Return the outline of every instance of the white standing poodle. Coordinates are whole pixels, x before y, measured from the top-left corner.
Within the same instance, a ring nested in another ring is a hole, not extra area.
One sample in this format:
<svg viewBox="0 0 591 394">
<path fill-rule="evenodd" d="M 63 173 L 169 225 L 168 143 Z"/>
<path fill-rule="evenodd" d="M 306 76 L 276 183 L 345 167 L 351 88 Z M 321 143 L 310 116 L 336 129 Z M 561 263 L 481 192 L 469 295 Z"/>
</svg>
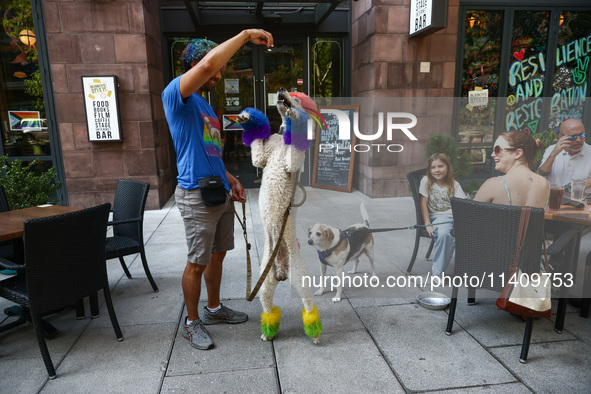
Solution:
<svg viewBox="0 0 591 394">
<path fill-rule="evenodd" d="M 272 340 L 278 332 L 281 316 L 280 308 L 273 304 L 274 294 L 278 283 L 287 279 L 298 291 L 303 300 L 304 308 L 302 312 L 305 332 L 317 345 L 322 327 L 317 309 L 313 302 L 313 296 L 310 288 L 302 287 L 302 277 L 309 275 L 307 266 L 299 252 L 299 247 L 296 237 L 296 209 L 291 207 L 283 235 L 280 237 L 281 228 L 286 210 L 290 207 L 294 188 L 299 180 L 299 171 L 304 163 L 305 153 L 311 143 L 307 137 L 307 121 L 309 117 L 303 109 L 301 97 L 302 93 L 288 93 L 285 89 L 279 88 L 277 106 L 283 121 L 280 130 L 284 134 L 271 134 L 268 120 L 263 113 L 253 108 L 247 108 L 237 117 L 244 130 L 243 141 L 246 146 L 250 146 L 253 165 L 264 169 L 259 196 L 260 217 L 264 227 L 264 248 L 262 270 L 266 266 L 274 248 L 279 243 L 279 249 L 272 267 L 260 289 L 259 298 L 263 308 L 261 316 L 261 339 L 265 341 Z M 314 102 L 306 96 L 308 105 Z"/>
</svg>

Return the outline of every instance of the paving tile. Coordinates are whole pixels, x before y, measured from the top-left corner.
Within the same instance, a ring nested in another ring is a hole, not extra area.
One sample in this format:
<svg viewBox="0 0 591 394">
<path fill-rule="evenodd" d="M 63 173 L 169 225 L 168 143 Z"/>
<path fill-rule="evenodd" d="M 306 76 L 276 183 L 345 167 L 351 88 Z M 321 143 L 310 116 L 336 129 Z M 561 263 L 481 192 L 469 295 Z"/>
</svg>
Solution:
<svg viewBox="0 0 591 394">
<path fill-rule="evenodd" d="M 194 375 L 186 375 L 165 377 L 162 386 L 161 393 L 187 393 L 191 392 L 212 393 L 226 392 L 230 393 L 279 392 L 279 387 L 275 368 L 270 367 L 266 368 L 250 368 L 246 364 L 243 369 L 234 370 L 230 371 L 206 373 Z"/>
<path fill-rule="evenodd" d="M 417 305 L 401 305 L 359 309 L 360 317 L 401 381 L 408 390 L 432 390 L 514 382 L 516 378 L 500 364 L 464 330 L 458 329 L 450 336 L 446 336 L 444 332 L 447 315 L 444 311 L 427 310 Z"/>
<path fill-rule="evenodd" d="M 70 353 L 56 369 L 58 375 L 57 379 L 49 381 L 44 387 L 42 393 L 103 392 L 156 392 L 166 369 L 168 354 L 170 350 L 170 339 L 164 340 L 166 338 L 173 338 L 176 324 L 172 323 L 124 326 L 124 339 L 121 343 L 116 340 L 112 328 L 108 327 L 89 328 L 76 344 Z"/>
<path fill-rule="evenodd" d="M 276 338 L 273 343 L 276 353 L 277 363 L 282 392 L 291 393 L 309 392 L 342 393 L 364 392 L 379 393 L 403 393 L 403 389 L 380 352 L 373 344 L 372 339 L 365 330 L 331 333 L 322 336 L 321 345 L 315 345 L 305 336 L 285 338 Z"/>
<path fill-rule="evenodd" d="M 525 326 L 525 322 L 505 311 L 497 309 L 495 303 L 495 299 L 478 299 L 478 305 L 468 306 L 466 302 L 458 301 L 458 305 L 455 316 L 455 321 L 454 330 L 460 327 L 469 331 L 474 338 L 485 346 L 494 346 L 521 345 L 523 338 Z M 562 334 L 557 334 L 554 330 L 554 322 L 549 319 L 535 319 L 532 334 L 531 343 L 560 341 L 575 339 L 567 331 Z M 519 348 L 515 356 L 519 357 Z"/>
<path fill-rule="evenodd" d="M 474 393 L 478 394 L 483 393 L 497 393 L 501 392 L 504 394 L 519 394 L 532 393 L 524 384 L 520 383 L 509 383 L 507 384 L 501 384 L 481 386 L 471 387 L 465 387 L 460 389 L 450 390 L 446 390 L 445 393 L 448 394 L 463 393 L 461 394 L 470 393 Z"/>
<path fill-rule="evenodd" d="M 34 359 L 29 358 L 5 359 L 3 350 L 0 350 L 0 367 L 2 370 L 2 377 L 0 380 L 2 391 L 6 393 L 36 393 L 41 389 L 48 379 L 47 371 L 40 355 Z"/>
<path fill-rule="evenodd" d="M 552 343 L 532 344 L 529 351 L 528 362 L 524 364 L 520 364 L 518 355 L 520 350 L 519 346 L 511 347 L 492 348 L 491 352 L 497 357 L 535 393 L 555 393 L 559 392 L 582 393 L 588 392 L 591 385 L 591 375 L 588 370 L 591 363 L 591 349 L 589 345 L 582 344 L 578 341 L 562 341 Z M 556 369 L 558 364 L 566 367 Z"/>
<path fill-rule="evenodd" d="M 46 340 L 50 355 L 54 360 L 54 365 L 66 354 L 90 323 L 92 319 L 77 320 L 74 309 L 70 309 L 44 317 L 44 320 L 54 326 L 58 331 L 58 335 L 52 339 Z M 31 322 L 27 322 L 22 325 L 0 334 L 0 354 L 3 360 L 11 360 L 23 358 L 29 358 L 44 366 L 41 356 L 34 329 Z M 6 307 L 15 304 L 9 303 L 2 299 L 3 304 L 0 304 L 1 311 Z M 14 320 L 16 318 L 9 318 L 4 324 Z"/>
<path fill-rule="evenodd" d="M 175 376 L 237 370 L 246 368 L 271 368 L 274 364 L 274 358 L 272 352 L 272 344 L 268 342 L 262 342 L 260 338 L 260 320 L 258 316 L 260 312 L 259 306 L 245 301 L 228 302 L 228 307 L 249 313 L 249 320 L 245 323 L 233 325 L 223 324 L 206 326 L 215 343 L 215 348 L 206 351 L 193 348 L 188 341 L 182 335 L 182 329 L 180 325 L 176 335 L 166 376 Z"/>
<path fill-rule="evenodd" d="M 148 324 L 171 322 L 178 322 L 183 306 L 182 289 L 180 283 L 180 278 L 165 277 L 155 278 L 160 291 L 155 293 L 146 278 L 140 279 L 136 276 L 131 279 L 123 277 L 120 282 L 111 292 L 115 311 L 119 323 L 122 328 L 129 325 Z M 110 327 L 111 323 L 106 305 L 101 299 L 100 317 L 93 319 L 93 326 Z"/>
</svg>

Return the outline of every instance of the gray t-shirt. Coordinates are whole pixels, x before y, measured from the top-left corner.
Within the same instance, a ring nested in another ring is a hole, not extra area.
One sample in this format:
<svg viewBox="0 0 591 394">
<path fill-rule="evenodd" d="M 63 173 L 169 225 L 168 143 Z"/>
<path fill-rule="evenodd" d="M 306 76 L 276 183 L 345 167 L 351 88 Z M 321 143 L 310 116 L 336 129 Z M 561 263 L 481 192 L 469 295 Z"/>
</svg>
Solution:
<svg viewBox="0 0 591 394">
<path fill-rule="evenodd" d="M 442 188 L 433 182 L 430 193 L 427 193 L 427 176 L 425 176 L 420 180 L 419 190 L 419 194 L 428 198 L 427 206 L 429 211 L 430 217 L 441 216 L 452 216 L 451 203 L 448 194 L 447 186 Z M 454 191 L 453 196 L 459 198 L 467 198 L 460 184 L 454 180 Z"/>
</svg>

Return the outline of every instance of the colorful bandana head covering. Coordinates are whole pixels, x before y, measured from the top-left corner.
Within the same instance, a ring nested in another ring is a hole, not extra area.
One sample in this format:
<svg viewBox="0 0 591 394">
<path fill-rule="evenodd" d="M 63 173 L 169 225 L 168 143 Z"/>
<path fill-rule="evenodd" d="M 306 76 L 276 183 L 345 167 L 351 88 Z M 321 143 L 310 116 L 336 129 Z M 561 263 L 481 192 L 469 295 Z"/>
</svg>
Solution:
<svg viewBox="0 0 591 394">
<path fill-rule="evenodd" d="M 187 45 L 183 51 L 180 60 L 183 66 L 183 72 L 186 72 L 190 69 L 193 62 L 197 63 L 212 49 L 218 45 L 214 42 L 206 39 L 192 39 Z"/>
</svg>

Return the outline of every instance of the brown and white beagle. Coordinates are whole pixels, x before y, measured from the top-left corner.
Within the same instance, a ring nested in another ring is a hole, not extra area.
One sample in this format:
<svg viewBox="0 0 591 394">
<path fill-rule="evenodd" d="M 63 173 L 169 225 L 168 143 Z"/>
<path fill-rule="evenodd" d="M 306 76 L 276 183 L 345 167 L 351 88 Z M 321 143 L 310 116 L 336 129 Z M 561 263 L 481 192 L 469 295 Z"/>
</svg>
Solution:
<svg viewBox="0 0 591 394">
<path fill-rule="evenodd" d="M 323 294 L 326 286 L 326 268 L 328 264 L 336 269 L 338 280 L 330 283 L 337 283 L 337 291 L 335 297 L 331 299 L 334 302 L 340 302 L 343 286 L 343 272 L 345 264 L 349 261 L 355 259 L 355 267 L 347 273 L 356 273 L 359 262 L 359 258 L 363 253 L 367 256 L 371 265 L 371 273 L 373 277 L 377 277 L 374 265 L 374 242 L 373 237 L 369 228 L 369 218 L 367 212 L 362 202 L 360 208 L 364 223 L 356 224 L 351 226 L 344 230 L 324 224 L 317 223 L 311 226 L 308 230 L 308 244 L 316 246 L 321 266 L 321 284 L 315 295 L 319 296 Z"/>
</svg>

